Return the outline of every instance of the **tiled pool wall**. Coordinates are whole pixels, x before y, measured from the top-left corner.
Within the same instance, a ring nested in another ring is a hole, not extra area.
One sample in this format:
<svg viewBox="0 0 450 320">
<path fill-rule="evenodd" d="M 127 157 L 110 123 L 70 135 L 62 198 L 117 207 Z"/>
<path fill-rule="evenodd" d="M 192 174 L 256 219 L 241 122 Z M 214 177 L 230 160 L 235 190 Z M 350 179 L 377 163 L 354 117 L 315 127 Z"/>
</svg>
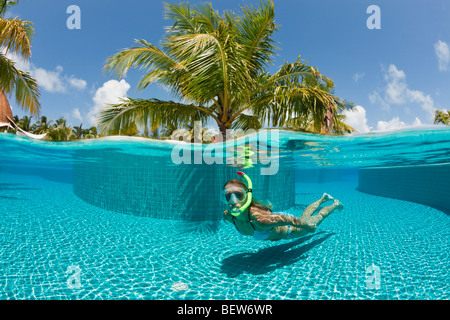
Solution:
<svg viewBox="0 0 450 320">
<path fill-rule="evenodd" d="M 72 184 L 73 179 L 72 172 L 73 174 L 72 165 L 64 165 L 38 166 L 34 166 L 30 167 L 27 163 L 19 163 L 21 162 L 14 163 L 8 162 L 10 163 L 2 163 L 0 166 L 0 172 L 12 174 L 32 176 L 38 176 L 42 178 L 47 180 L 56 182 Z M 10 183 L 14 183 L 14 181 L 9 181 Z"/>
<path fill-rule="evenodd" d="M 296 175 L 296 183 L 324 183 L 344 181 L 349 182 L 354 182 L 356 186 L 358 179 L 358 169 L 354 168 L 342 169 L 343 168 L 335 169 L 330 168 L 312 169 L 299 169 L 297 168 L 295 173 Z M 296 191 L 299 192 L 299 190 Z"/>
<path fill-rule="evenodd" d="M 449 199 L 450 191 L 450 164 L 443 165 L 432 165 L 385 168 L 359 169 L 359 183 L 358 190 L 367 193 L 380 196 L 399 199 L 424 204 L 450 214 L 450 203 Z"/>
<path fill-rule="evenodd" d="M 78 158 L 88 157 L 96 161 L 80 161 L 75 163 L 73 169 L 73 190 L 78 197 L 91 204 L 109 210 L 129 214 L 165 219 L 197 221 L 206 220 L 220 220 L 225 206 L 221 201 L 220 195 L 223 186 L 228 180 L 238 178 L 237 172 L 238 168 L 219 165 L 196 164 L 188 165 L 184 164 L 178 165 L 168 162 L 166 157 L 146 156 L 120 153 L 104 150 L 90 150 L 85 154 L 83 150 L 76 153 Z M 274 175 L 261 175 L 261 168 L 255 167 L 243 170 L 249 175 L 253 182 L 254 196 L 262 200 L 269 199 L 277 210 L 281 211 L 292 207 L 295 203 L 295 169 L 280 165 L 278 173 Z"/>
</svg>

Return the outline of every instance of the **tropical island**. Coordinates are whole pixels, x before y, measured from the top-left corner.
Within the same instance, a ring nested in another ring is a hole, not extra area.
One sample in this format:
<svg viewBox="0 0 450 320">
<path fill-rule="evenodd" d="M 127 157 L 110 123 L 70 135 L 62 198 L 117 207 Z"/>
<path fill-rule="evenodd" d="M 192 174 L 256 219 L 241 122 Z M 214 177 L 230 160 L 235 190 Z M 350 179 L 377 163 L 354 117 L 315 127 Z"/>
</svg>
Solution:
<svg viewBox="0 0 450 320">
<path fill-rule="evenodd" d="M 208 3 L 192 7 L 187 3 L 165 4 L 165 18 L 173 23 L 163 36 L 158 46 L 143 39 L 135 40 L 135 46 L 123 50 L 107 58 L 104 68 L 112 77 L 121 78 L 131 69 L 139 69 L 144 73 L 138 84 L 138 89 L 144 90 L 151 84 L 156 83 L 169 90 L 176 101 L 165 101 L 154 98 L 142 99 L 128 97 L 117 104 L 105 105 L 99 116 L 97 127 L 67 126 L 64 118 L 49 120 L 42 113 L 37 82 L 30 74 L 17 68 L 12 60 L 5 55 L 10 51 L 27 61 L 31 55 L 31 42 L 34 31 L 31 22 L 15 18 L 4 18 L 6 11 L 12 6 L 17 5 L 17 1 L 5 0 L 0 3 L 0 74 L 0 130 L 13 133 L 19 130 L 43 136 L 45 140 L 66 141 L 95 138 L 110 135 L 139 136 L 166 140 L 178 129 L 183 128 L 191 132 L 196 121 L 206 122 L 213 119 L 219 128 L 219 133 L 225 141 L 227 130 L 245 131 L 266 128 L 279 128 L 325 135 L 341 135 L 357 131 L 346 123 L 344 111 L 354 108 L 353 103 L 334 94 L 335 85 L 332 79 L 320 73 L 318 68 L 310 65 L 299 57 L 296 61 L 286 62 L 272 75 L 268 70 L 278 49 L 273 37 L 278 27 L 275 21 L 274 2 L 269 0 L 261 1 L 257 7 L 249 5 L 241 8 L 241 12 L 224 11 L 221 15 Z M 13 116 L 8 100 L 14 98 L 22 109 L 28 111 L 31 115 L 20 118 Z M 437 110 L 434 123 L 448 124 L 450 111 L 446 112 Z M 203 142 L 213 142 L 213 138 Z"/>
</svg>

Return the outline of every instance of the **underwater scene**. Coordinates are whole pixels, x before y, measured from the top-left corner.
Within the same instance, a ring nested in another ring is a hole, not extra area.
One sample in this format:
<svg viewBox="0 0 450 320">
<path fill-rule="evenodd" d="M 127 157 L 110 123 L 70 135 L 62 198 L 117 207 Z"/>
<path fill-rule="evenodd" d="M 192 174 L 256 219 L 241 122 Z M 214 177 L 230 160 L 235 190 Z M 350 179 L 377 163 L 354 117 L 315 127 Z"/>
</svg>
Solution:
<svg viewBox="0 0 450 320">
<path fill-rule="evenodd" d="M 11 134 L 0 134 L 0 299 L 142 299 L 159 300 L 254 299 L 260 300 L 363 299 L 397 300 L 449 298 L 450 188 L 450 129 L 445 126 L 383 133 L 336 136 L 316 135 L 283 130 L 266 130 L 223 143 L 200 144 L 137 138 L 112 137 L 72 142 L 39 141 Z M 263 241 L 241 234 L 235 225 L 224 219 L 223 187 L 228 180 L 241 178 L 236 172 L 244 172 L 251 180 L 253 198 L 272 204 L 274 212 L 300 217 L 306 208 L 326 194 L 341 202 L 342 208 L 331 213 L 315 231 L 296 238 L 276 241 Z"/>
</svg>

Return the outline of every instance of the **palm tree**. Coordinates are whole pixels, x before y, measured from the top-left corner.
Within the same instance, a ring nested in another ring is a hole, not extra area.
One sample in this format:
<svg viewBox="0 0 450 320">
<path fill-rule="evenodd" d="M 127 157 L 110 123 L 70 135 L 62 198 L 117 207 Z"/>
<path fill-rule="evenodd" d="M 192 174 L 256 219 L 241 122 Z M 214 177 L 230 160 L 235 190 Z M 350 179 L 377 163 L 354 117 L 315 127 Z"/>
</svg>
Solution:
<svg viewBox="0 0 450 320">
<path fill-rule="evenodd" d="M 16 123 L 22 130 L 27 131 L 31 131 L 32 127 L 32 121 L 31 123 L 32 116 L 28 117 L 29 116 L 24 116 L 17 122 Z"/>
<path fill-rule="evenodd" d="M 306 99 L 303 103 L 309 106 L 304 109 L 305 113 L 301 113 L 289 120 L 288 126 L 294 129 L 316 133 L 325 134 L 337 133 L 339 134 L 348 133 L 356 130 L 344 123 L 343 121 L 347 117 L 341 112 L 345 110 L 354 108 L 354 103 L 347 101 L 332 101 L 327 104 L 323 104 L 322 101 L 313 99 Z M 313 75 L 308 75 L 303 78 L 303 84 L 307 87 L 311 88 L 316 87 L 326 92 L 333 93 L 335 87 L 334 82 L 330 79 L 323 80 Z"/>
<path fill-rule="evenodd" d="M 47 117 L 45 116 L 41 116 L 40 120 L 36 122 L 34 126 L 33 133 L 38 134 L 42 134 L 48 132 L 50 129 L 50 125 L 53 121 L 54 120 L 47 121 Z"/>
<path fill-rule="evenodd" d="M 97 137 L 98 133 L 97 132 L 97 127 L 93 126 L 90 128 L 89 127 L 89 131 L 88 133 L 94 137 Z"/>
<path fill-rule="evenodd" d="M 54 141 L 71 141 L 76 139 L 77 137 L 73 131 L 72 127 L 67 127 L 66 124 L 66 119 L 63 118 L 65 117 L 60 117 L 60 118 L 56 120 L 54 124 L 51 126 L 47 136 L 48 139 Z"/>
<path fill-rule="evenodd" d="M 73 129 L 75 134 L 77 138 L 77 139 L 81 139 L 83 135 L 84 131 L 82 128 L 82 124 L 79 125 L 81 126 L 74 126 Z"/>
<path fill-rule="evenodd" d="M 436 110 L 435 112 L 435 116 L 434 123 L 437 124 L 441 123 L 443 124 L 450 125 L 450 111 L 448 110 L 447 109 L 447 113 L 444 111 Z"/>
<path fill-rule="evenodd" d="M 40 111 L 40 105 L 38 100 L 39 96 L 39 92 L 36 80 L 27 72 L 17 69 L 14 62 L 6 56 L 9 52 L 16 55 L 20 58 L 26 61 L 31 57 L 31 38 L 34 32 L 31 22 L 15 18 L 11 19 L 4 18 L 5 13 L 8 8 L 17 4 L 17 1 L 5 0 L 1 0 L 0 5 L 0 48 L 4 50 L 0 52 L 0 95 L 11 95 L 15 92 L 15 98 L 17 102 L 24 110 L 28 110 L 33 115 L 38 115 Z"/>
<path fill-rule="evenodd" d="M 306 77 L 311 76 L 316 78 L 317 83 L 326 83 L 330 80 L 321 75 L 316 68 L 310 67 L 300 58 L 293 63 L 285 62 L 276 73 L 271 74 L 265 70 L 272 61 L 276 49 L 272 35 L 277 29 L 274 19 L 274 5 L 272 0 L 263 0 L 258 7 L 248 6 L 242 8 L 242 15 L 238 16 L 233 12 L 225 12 L 222 17 L 208 3 L 191 8 L 187 2 L 176 5 L 165 4 L 166 18 L 175 21 L 162 40 L 160 48 L 144 40 L 137 40 L 137 46 L 122 50 L 108 59 L 105 67 L 112 75 L 121 77 L 131 68 L 140 68 L 146 72 L 138 84 L 138 89 L 144 89 L 152 83 L 158 83 L 169 89 L 180 102 L 166 101 L 155 99 L 123 99 L 120 103 L 107 106 L 100 113 L 99 124 L 103 131 L 112 134 L 117 134 L 121 129 L 129 127 L 135 124 L 142 128 L 147 124 L 152 128 L 169 124 L 175 120 L 181 123 L 214 118 L 225 141 L 227 129 L 260 129 L 266 122 L 274 126 L 286 126 L 291 117 L 313 113 L 316 105 L 331 106 L 335 109 L 344 107 L 341 100 L 318 86 L 309 86 L 302 81 Z"/>
</svg>

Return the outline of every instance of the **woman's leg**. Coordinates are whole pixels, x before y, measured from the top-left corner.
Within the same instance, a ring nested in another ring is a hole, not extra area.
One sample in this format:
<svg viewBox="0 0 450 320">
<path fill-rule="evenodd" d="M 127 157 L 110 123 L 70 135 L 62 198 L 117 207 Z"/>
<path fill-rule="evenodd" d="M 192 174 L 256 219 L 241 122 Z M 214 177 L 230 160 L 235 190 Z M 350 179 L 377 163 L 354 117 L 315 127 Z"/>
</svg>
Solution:
<svg viewBox="0 0 450 320">
<path fill-rule="evenodd" d="M 274 231 L 271 235 L 267 240 L 275 241 L 283 239 L 298 238 L 306 235 L 309 233 L 315 232 L 315 228 L 305 228 L 289 226 L 283 226 L 279 227 L 276 227 Z M 322 208 L 319 213 L 313 216 L 303 217 L 309 225 L 313 225 L 316 227 L 327 217 L 335 210 L 341 210 L 345 207 L 337 200 L 334 200 L 334 203 L 332 205 Z M 326 194 L 320 199 L 330 197 L 327 200 L 332 199 L 329 195 Z M 324 202 L 325 200 L 318 200 L 320 201 Z M 317 208 L 320 204 L 316 206 L 316 210 Z"/>
<path fill-rule="evenodd" d="M 340 211 L 345 207 L 338 201 L 340 200 L 334 200 L 334 202 L 332 205 L 325 207 L 320 210 L 318 214 L 309 217 L 308 220 L 309 223 L 317 226 L 315 227 L 319 226 L 322 221 L 327 217 L 336 209 Z"/>
<path fill-rule="evenodd" d="M 309 205 L 304 211 L 301 217 L 299 218 L 306 218 L 312 216 L 312 215 L 317 209 L 321 204 L 329 200 L 333 200 L 334 198 L 328 194 L 326 193 L 324 193 L 322 197 L 318 200 Z"/>
</svg>

